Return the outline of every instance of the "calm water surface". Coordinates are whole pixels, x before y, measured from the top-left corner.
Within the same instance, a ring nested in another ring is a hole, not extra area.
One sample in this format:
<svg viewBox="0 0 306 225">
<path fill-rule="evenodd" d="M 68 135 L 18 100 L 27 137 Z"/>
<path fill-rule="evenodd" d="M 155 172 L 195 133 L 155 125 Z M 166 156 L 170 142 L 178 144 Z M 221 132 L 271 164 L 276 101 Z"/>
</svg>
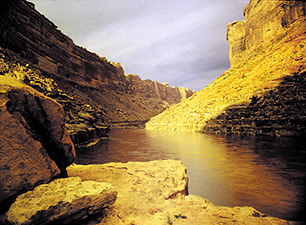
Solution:
<svg viewBox="0 0 306 225">
<path fill-rule="evenodd" d="M 302 138 L 247 137 L 227 136 L 220 136 L 197 133 L 162 131 L 151 131 L 140 129 L 115 129 L 111 131 L 110 140 L 105 140 L 93 147 L 76 149 L 77 155 L 76 164 L 99 164 L 111 162 L 146 161 L 166 159 L 174 159 L 182 161 L 187 168 L 189 180 L 189 193 L 208 199 L 217 206 L 251 206 L 264 213 L 284 219 L 297 220 L 305 220 L 306 210 L 306 140 Z"/>
</svg>

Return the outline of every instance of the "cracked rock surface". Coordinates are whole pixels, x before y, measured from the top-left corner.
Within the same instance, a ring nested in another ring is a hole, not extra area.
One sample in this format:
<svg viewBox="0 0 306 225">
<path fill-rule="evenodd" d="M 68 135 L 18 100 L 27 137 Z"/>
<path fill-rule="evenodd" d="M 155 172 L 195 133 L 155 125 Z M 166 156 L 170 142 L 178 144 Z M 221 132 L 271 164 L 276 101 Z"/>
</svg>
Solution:
<svg viewBox="0 0 306 225">
<path fill-rule="evenodd" d="M 65 224 L 81 220 L 104 209 L 115 202 L 117 193 L 114 189 L 111 184 L 93 181 L 86 181 L 82 182 L 81 178 L 77 177 L 71 177 L 69 178 L 58 179 L 47 184 L 39 185 L 32 191 L 27 192 L 19 196 L 13 204 L 7 214 L 7 219 L 10 224 L 18 225 L 39 224 L 50 224 L 61 223 Z"/>
<path fill-rule="evenodd" d="M 67 168 L 69 176 L 79 176 L 84 180 L 90 180 L 111 183 L 118 192 L 117 199 L 114 205 L 109 208 L 106 214 L 98 216 L 91 220 L 80 224 L 84 225 L 103 224 L 114 224 L 118 225 L 131 224 L 138 225 L 147 224 L 157 225 L 202 224 L 280 224 L 295 224 L 295 223 L 268 216 L 251 207 L 216 207 L 207 200 L 197 196 L 188 195 L 188 179 L 185 166 L 180 161 L 172 160 L 165 160 L 161 161 L 141 162 L 115 163 L 111 163 L 99 165 L 73 165 Z"/>
</svg>

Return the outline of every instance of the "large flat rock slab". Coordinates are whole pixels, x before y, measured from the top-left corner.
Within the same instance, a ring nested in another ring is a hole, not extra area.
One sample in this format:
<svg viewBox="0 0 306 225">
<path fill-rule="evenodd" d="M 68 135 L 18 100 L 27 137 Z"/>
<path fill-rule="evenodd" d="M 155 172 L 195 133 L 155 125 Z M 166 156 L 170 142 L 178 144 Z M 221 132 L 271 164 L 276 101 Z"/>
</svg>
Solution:
<svg viewBox="0 0 306 225">
<path fill-rule="evenodd" d="M 111 163 L 100 165 L 73 165 L 67 168 L 69 176 L 79 176 L 84 180 L 92 180 L 111 183 L 118 192 L 116 203 L 110 208 L 108 214 L 84 224 L 112 224 L 121 225 L 128 224 L 141 225 L 146 224 L 159 225 L 198 224 L 267 224 L 295 224 L 287 221 L 271 217 L 262 213 L 251 207 L 216 207 L 207 200 L 197 196 L 192 196 L 188 195 L 188 179 L 185 166 L 180 161 L 170 160 L 162 161 L 140 162 L 116 163 Z"/>
<path fill-rule="evenodd" d="M 81 178 L 77 177 L 71 177 L 69 178 L 58 179 L 49 183 L 38 186 L 32 191 L 30 191 L 19 196 L 13 204 L 7 213 L 7 219 L 9 223 L 14 225 L 47 224 L 66 224 L 72 222 L 79 221 L 98 212 L 103 212 L 103 209 L 115 203 L 117 193 L 111 184 L 107 183 L 92 181 L 86 181 L 82 182 Z"/>
</svg>

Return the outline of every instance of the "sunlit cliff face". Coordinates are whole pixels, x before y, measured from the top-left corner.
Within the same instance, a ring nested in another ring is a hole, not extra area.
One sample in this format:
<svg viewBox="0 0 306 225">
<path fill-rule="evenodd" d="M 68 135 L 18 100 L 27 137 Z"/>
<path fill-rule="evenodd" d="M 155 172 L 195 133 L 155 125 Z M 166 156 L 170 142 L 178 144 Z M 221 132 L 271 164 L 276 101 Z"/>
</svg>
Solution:
<svg viewBox="0 0 306 225">
<path fill-rule="evenodd" d="M 245 21 L 236 21 L 227 25 L 227 39 L 230 45 L 229 56 L 230 56 L 231 66 L 233 67 L 242 62 L 250 53 L 270 44 L 277 41 L 284 36 L 284 34 L 290 25 L 295 21 L 305 16 L 305 4 L 301 1 L 270 1 L 266 0 L 262 1 L 252 1 L 244 8 Z"/>
<path fill-rule="evenodd" d="M 231 69 L 227 71 L 205 88 L 190 98 L 174 107 L 151 119 L 146 126 L 147 129 L 161 129 L 199 131 L 203 130 L 207 122 L 212 119 L 223 113 L 226 108 L 250 104 L 252 96 L 261 96 L 278 85 L 284 77 L 299 73 L 305 69 L 305 52 L 306 40 L 304 31 L 306 26 L 305 18 L 303 12 L 304 3 L 297 1 L 288 3 L 273 1 L 275 3 L 266 3 L 269 1 L 262 1 L 257 5 L 252 0 L 250 4 L 246 9 L 246 22 L 234 22 L 228 26 L 228 39 L 231 46 L 230 54 L 232 63 Z M 266 15 L 268 12 L 275 13 L 279 13 L 279 11 L 283 12 L 279 16 L 273 17 Z M 266 28 L 274 34 L 269 36 L 265 36 Z M 259 9 L 263 9 L 263 13 L 259 13 Z M 258 20 L 261 25 L 257 25 Z M 295 21 L 294 18 L 300 18 Z"/>
</svg>

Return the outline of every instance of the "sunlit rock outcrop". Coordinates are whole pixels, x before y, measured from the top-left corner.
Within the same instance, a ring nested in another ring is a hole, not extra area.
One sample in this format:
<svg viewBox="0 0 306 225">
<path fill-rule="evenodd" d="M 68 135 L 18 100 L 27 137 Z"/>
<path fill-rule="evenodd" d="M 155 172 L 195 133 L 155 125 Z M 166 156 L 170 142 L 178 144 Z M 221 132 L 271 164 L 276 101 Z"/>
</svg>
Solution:
<svg viewBox="0 0 306 225">
<path fill-rule="evenodd" d="M 19 196 L 12 205 L 7 213 L 7 220 L 9 224 L 16 225 L 41 224 L 65 224 L 73 222 L 78 222 L 97 213 L 103 213 L 104 208 L 110 207 L 116 200 L 117 193 L 111 184 L 107 183 L 92 181 L 83 181 L 78 177 L 69 177 L 71 178 L 57 179 L 47 184 L 37 186 L 33 191 L 29 191 Z"/>
<path fill-rule="evenodd" d="M 206 129 L 216 133 L 235 134 L 267 135 L 286 136 L 304 136 L 306 133 L 306 113 L 305 109 L 306 97 L 306 89 L 305 85 L 306 81 L 306 71 L 292 76 L 284 77 L 284 80 L 276 87 L 272 90 L 262 95 L 253 96 L 250 103 L 245 105 L 229 107 L 225 110 L 225 112 L 214 119 L 207 122 Z"/>
<path fill-rule="evenodd" d="M 60 104 L 50 98 L 46 97 L 32 88 L 13 78 L 0 76 L 0 103 L 1 107 L 0 112 L 0 172 L 0 211 L 4 210 L 13 198 L 17 195 L 33 188 L 37 185 L 42 183 L 46 183 L 56 177 L 63 176 L 67 176 L 66 169 L 74 160 L 75 154 L 74 147 L 65 126 L 64 119 L 64 111 Z"/>
<path fill-rule="evenodd" d="M 232 67 L 233 66 L 238 63 L 242 61 L 244 57 L 246 49 L 245 38 L 246 28 L 245 21 L 236 21 L 227 25 L 227 39 L 230 47 L 229 52 L 229 56 Z"/>
<path fill-rule="evenodd" d="M 146 125 L 146 129 L 166 129 L 173 130 L 206 131 L 218 133 L 225 133 L 273 135 L 306 135 L 305 112 L 305 91 L 294 81 L 304 82 L 306 66 L 306 33 L 305 1 L 261 1 L 251 1 L 245 10 L 246 21 L 233 23 L 228 26 L 228 39 L 231 46 L 230 55 L 232 64 L 231 69 L 227 71 L 205 88 L 179 104 L 170 108 L 152 119 Z M 283 93 L 277 95 L 277 104 L 273 101 L 278 90 L 293 91 L 288 95 Z M 266 27 L 271 30 L 269 35 L 264 34 Z M 273 99 L 268 100 L 269 96 Z"/>
<path fill-rule="evenodd" d="M 205 199 L 191 195 L 187 195 L 188 181 L 185 167 L 180 161 L 170 160 L 162 161 L 140 162 L 116 163 L 111 163 L 100 165 L 73 165 L 68 168 L 68 172 L 69 176 L 79 176 L 84 180 L 88 180 L 111 183 L 118 192 L 117 199 L 114 205 L 103 214 L 95 218 L 95 224 L 133 224 L 137 225 L 148 224 L 206 224 L 210 225 L 221 224 L 279 224 L 295 224 L 290 222 L 272 217 L 258 211 L 251 207 L 217 207 Z M 87 224 L 93 224 L 90 220 Z"/>
<path fill-rule="evenodd" d="M 238 21 L 228 24 L 227 29 L 227 36 L 230 46 L 230 50 L 229 54 L 232 68 L 235 66 L 254 51 L 277 41 L 282 38 L 287 31 L 291 24 L 305 16 L 306 8 L 305 1 L 275 1 L 263 0 L 259 1 L 255 0 L 251 0 L 249 4 L 245 8 L 244 13 L 245 17 L 245 21 Z"/>
</svg>

